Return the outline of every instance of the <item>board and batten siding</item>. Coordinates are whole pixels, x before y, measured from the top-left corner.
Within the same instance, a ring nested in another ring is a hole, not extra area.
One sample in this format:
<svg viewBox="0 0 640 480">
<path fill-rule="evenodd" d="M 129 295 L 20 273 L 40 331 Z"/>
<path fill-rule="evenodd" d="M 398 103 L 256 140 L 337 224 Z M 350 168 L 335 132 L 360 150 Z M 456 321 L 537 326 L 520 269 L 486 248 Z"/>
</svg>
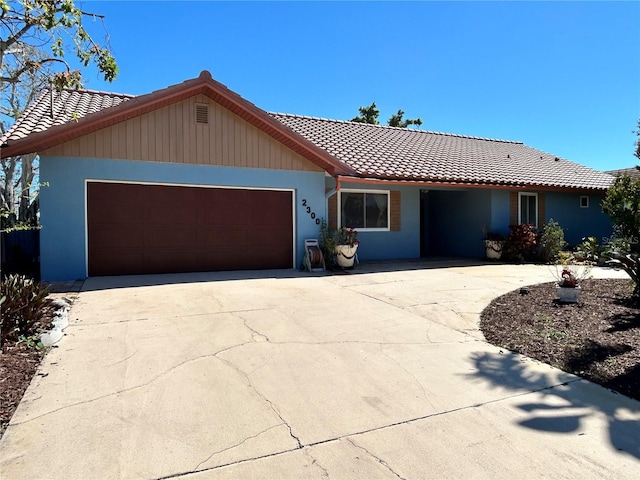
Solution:
<svg viewBox="0 0 640 480">
<path fill-rule="evenodd" d="M 57 156 L 149 161 L 153 162 L 174 163 L 320 172 L 321 168 L 310 162 L 203 94 L 195 96 L 124 121 L 53 147 L 41 153 L 45 155 Z M 196 105 L 208 106 L 208 123 L 196 123 Z"/>
</svg>

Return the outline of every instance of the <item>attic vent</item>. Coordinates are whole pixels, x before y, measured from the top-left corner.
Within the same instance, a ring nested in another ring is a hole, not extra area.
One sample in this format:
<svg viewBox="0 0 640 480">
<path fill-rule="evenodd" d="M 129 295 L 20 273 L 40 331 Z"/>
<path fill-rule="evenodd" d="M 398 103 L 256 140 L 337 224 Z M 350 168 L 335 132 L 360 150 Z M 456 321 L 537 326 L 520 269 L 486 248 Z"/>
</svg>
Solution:
<svg viewBox="0 0 640 480">
<path fill-rule="evenodd" d="M 208 105 L 204 105 L 200 104 L 201 105 L 196 105 L 196 123 L 201 124 L 208 124 Z"/>
</svg>

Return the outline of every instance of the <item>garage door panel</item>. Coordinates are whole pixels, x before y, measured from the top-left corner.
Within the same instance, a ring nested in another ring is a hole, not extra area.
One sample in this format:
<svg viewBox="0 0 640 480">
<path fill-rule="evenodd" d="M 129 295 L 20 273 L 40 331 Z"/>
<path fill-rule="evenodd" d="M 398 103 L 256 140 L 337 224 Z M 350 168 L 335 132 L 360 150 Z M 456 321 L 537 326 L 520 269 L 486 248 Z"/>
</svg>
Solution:
<svg viewBox="0 0 640 480">
<path fill-rule="evenodd" d="M 144 263 L 144 259 L 140 254 L 138 249 L 120 249 L 116 251 L 112 249 L 103 249 L 92 252 L 89 268 L 89 275 L 117 275 L 134 274 L 138 273 L 143 269 Z"/>
<path fill-rule="evenodd" d="M 228 249 L 214 249 L 203 252 L 202 258 L 204 263 L 211 263 L 217 265 L 219 270 L 240 270 L 249 268 L 253 268 L 247 260 L 246 256 L 240 253 L 236 250 Z"/>
<path fill-rule="evenodd" d="M 162 226 L 166 228 L 196 224 L 198 220 L 198 212 L 188 204 L 173 204 L 163 207 L 156 207 L 148 208 L 144 216 L 144 223 L 152 225 Z"/>
<path fill-rule="evenodd" d="M 291 197 L 287 192 L 269 192 L 276 195 L 264 195 L 263 192 L 255 192 L 252 203 L 258 207 L 251 210 L 251 218 L 250 222 L 253 224 L 272 224 L 284 215 L 291 216 L 292 212 Z"/>
<path fill-rule="evenodd" d="M 287 230 L 275 229 L 275 230 L 269 226 L 263 225 L 256 225 L 252 227 L 251 235 L 253 243 L 257 243 L 262 245 L 276 247 L 281 244 L 290 244 L 292 240 L 292 232 Z"/>
<path fill-rule="evenodd" d="M 201 239 L 201 245 L 213 247 L 228 247 L 232 249 L 244 248 L 252 243 L 252 227 L 244 225 L 234 225 L 228 226 L 208 226 L 199 231 L 199 235 Z"/>
<path fill-rule="evenodd" d="M 280 191 L 103 183 L 91 181 L 87 187 L 89 275 L 105 275 L 272 268 L 291 268 L 293 256 L 292 193 Z"/>
<path fill-rule="evenodd" d="M 163 273 L 178 273 L 188 271 L 199 271 L 197 268 L 200 262 L 196 252 L 178 248 L 164 248 L 149 252 L 144 255 L 144 262 L 148 273 L 156 274 Z"/>
<path fill-rule="evenodd" d="M 145 245 L 145 231 L 139 223 L 134 225 L 126 225 L 126 235 L 122 235 L 122 224 L 106 223 L 93 224 L 89 229 L 89 244 L 98 249 L 120 249 L 143 248 Z"/>
<path fill-rule="evenodd" d="M 247 258 L 253 267 L 251 268 L 260 269 L 272 268 L 269 265 L 272 260 L 278 260 L 281 262 L 291 261 L 292 251 L 286 251 L 280 248 L 256 247 L 248 252 Z"/>
<path fill-rule="evenodd" d="M 110 218 L 113 211 L 114 205 L 127 205 L 130 207 L 120 212 L 120 222 L 134 224 L 139 221 L 139 212 L 135 207 L 142 204 L 142 193 L 133 189 L 131 185 L 125 184 L 99 184 L 104 187 L 92 188 L 92 193 L 88 198 L 87 209 L 93 213 L 91 219 L 98 222 L 102 219 Z M 97 184 L 91 182 L 92 187 Z"/>
<path fill-rule="evenodd" d="M 204 189 L 211 190 L 208 194 L 201 196 L 202 200 L 199 204 L 200 207 L 201 223 L 211 225 L 232 225 L 240 223 L 247 224 L 250 220 L 249 213 L 254 206 L 251 201 L 246 191 L 230 189 L 223 192 L 219 192 L 214 189 Z"/>
<path fill-rule="evenodd" d="M 197 247 L 198 243 L 198 230 L 195 225 L 173 225 L 164 227 L 155 225 L 146 226 L 144 233 L 144 246 L 152 250 L 170 247 L 177 247 L 187 249 L 191 249 Z"/>
</svg>

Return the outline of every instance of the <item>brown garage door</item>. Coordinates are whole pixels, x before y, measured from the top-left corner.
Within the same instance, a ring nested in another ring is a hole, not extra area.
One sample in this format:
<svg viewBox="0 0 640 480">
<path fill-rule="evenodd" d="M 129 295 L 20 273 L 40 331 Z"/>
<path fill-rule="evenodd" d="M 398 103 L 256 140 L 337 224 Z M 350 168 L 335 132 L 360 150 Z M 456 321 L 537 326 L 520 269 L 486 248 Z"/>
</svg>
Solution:
<svg viewBox="0 0 640 480">
<path fill-rule="evenodd" d="M 188 187 L 90 182 L 87 187 L 88 243 L 88 268 L 90 276 L 252 269 L 292 268 L 293 262 L 292 192 L 279 191 Z"/>
</svg>

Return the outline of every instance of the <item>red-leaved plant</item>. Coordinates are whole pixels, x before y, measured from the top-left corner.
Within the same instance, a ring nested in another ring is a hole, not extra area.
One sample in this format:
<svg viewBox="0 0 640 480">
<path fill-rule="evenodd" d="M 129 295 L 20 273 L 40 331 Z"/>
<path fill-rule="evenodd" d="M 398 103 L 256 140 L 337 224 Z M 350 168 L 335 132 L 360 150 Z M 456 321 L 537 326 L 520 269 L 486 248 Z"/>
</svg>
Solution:
<svg viewBox="0 0 640 480">
<path fill-rule="evenodd" d="M 352 228 L 341 227 L 340 229 L 335 232 L 335 241 L 336 245 L 348 245 L 352 247 L 359 244 L 358 236 L 358 232 Z"/>
</svg>

